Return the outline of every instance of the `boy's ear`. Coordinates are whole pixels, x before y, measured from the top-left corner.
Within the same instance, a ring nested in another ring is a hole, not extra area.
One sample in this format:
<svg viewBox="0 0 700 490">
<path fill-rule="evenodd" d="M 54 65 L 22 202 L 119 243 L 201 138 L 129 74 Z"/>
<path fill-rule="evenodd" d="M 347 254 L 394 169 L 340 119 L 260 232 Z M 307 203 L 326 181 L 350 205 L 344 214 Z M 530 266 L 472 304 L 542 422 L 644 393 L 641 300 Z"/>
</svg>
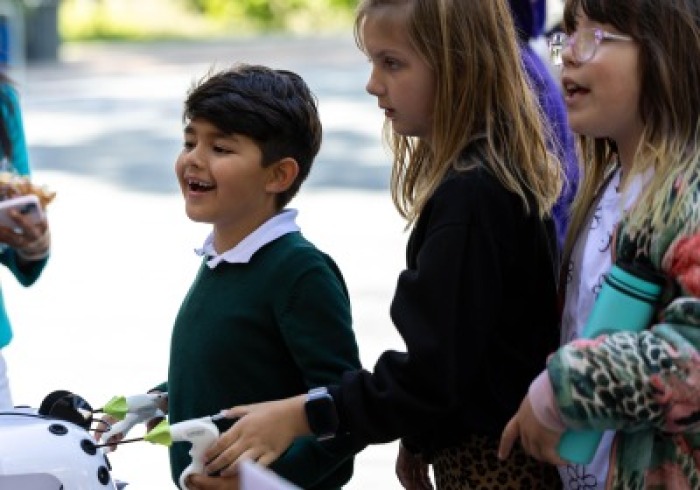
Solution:
<svg viewBox="0 0 700 490">
<path fill-rule="evenodd" d="M 270 166 L 270 177 L 266 186 L 266 191 L 274 193 L 281 193 L 287 190 L 297 178 L 299 171 L 299 166 L 296 160 L 290 157 L 286 157 L 276 162 Z"/>
</svg>

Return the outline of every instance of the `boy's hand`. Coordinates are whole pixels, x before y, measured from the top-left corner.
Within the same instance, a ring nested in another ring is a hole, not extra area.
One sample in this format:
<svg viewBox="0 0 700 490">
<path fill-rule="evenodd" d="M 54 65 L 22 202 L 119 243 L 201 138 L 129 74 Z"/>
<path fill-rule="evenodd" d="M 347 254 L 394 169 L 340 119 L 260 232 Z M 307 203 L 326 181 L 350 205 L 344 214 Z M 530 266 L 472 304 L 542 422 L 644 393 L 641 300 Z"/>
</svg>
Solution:
<svg viewBox="0 0 700 490">
<path fill-rule="evenodd" d="M 306 396 L 302 395 L 293 398 L 245 406 L 235 407 L 225 412 L 228 418 L 240 418 L 229 430 L 223 433 L 214 445 L 209 448 L 205 454 L 205 460 L 209 462 L 204 469 L 208 475 L 220 471 L 222 476 L 229 476 L 238 474 L 237 464 L 244 459 L 249 459 L 266 467 L 277 459 L 292 443 L 296 437 L 310 434 L 304 407 Z"/>
<path fill-rule="evenodd" d="M 186 484 L 189 490 L 239 490 L 239 480 L 238 476 L 222 477 L 211 477 L 199 474 L 193 474 L 186 480 Z"/>
<path fill-rule="evenodd" d="M 146 431 L 147 433 L 151 431 L 152 430 L 163 421 L 166 417 L 164 416 L 162 417 L 154 417 L 150 419 L 145 423 Z"/>
<path fill-rule="evenodd" d="M 113 436 L 107 441 L 101 441 L 103 435 L 109 431 L 115 423 L 119 422 L 119 420 L 112 416 L 106 414 L 96 422 L 98 422 L 96 428 L 92 430 L 94 431 L 93 437 L 97 443 L 117 443 L 124 438 L 124 434 L 117 434 Z M 109 452 L 114 452 L 117 448 L 117 444 L 112 444 L 109 446 Z"/>
</svg>

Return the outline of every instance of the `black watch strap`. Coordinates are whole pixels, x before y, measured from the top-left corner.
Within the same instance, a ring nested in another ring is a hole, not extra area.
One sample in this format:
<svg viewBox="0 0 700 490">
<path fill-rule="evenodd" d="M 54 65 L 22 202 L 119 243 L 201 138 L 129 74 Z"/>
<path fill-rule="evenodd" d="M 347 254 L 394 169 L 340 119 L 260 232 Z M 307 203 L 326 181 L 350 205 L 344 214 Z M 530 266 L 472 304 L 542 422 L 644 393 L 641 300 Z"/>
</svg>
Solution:
<svg viewBox="0 0 700 490">
<path fill-rule="evenodd" d="M 308 424 L 313 434 L 320 440 L 325 440 L 334 438 L 339 425 L 338 415 L 333 398 L 325 387 L 319 387 L 309 391 L 305 404 L 305 408 Z"/>
</svg>

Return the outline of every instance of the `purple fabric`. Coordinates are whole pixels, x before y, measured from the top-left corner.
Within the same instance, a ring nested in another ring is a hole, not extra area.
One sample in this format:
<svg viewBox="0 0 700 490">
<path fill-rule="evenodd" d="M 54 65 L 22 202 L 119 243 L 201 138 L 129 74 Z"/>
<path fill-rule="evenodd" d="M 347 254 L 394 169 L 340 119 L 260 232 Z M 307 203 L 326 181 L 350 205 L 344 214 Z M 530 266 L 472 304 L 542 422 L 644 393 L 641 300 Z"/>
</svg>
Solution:
<svg viewBox="0 0 700 490">
<path fill-rule="evenodd" d="M 553 216 L 556 223 L 558 242 L 562 246 L 569 220 L 569 208 L 577 187 L 579 174 L 575 146 L 575 138 L 568 125 L 567 115 L 560 87 L 551 75 L 548 68 L 538 54 L 527 44 L 521 42 L 521 56 L 525 70 L 530 78 L 531 82 L 555 139 L 549 146 L 558 156 L 562 163 L 567 181 L 560 197 L 553 209 Z"/>
<path fill-rule="evenodd" d="M 574 136 L 568 126 L 566 110 L 558 83 L 553 78 L 544 62 L 532 49 L 529 45 L 530 40 L 544 34 L 546 17 L 546 0 L 509 0 L 509 5 L 513 15 L 521 45 L 521 56 L 525 70 L 530 78 L 540 104 L 551 128 L 554 139 L 549 146 L 557 155 L 562 163 L 567 182 L 558 201 L 555 205 L 553 211 L 559 246 L 563 243 L 569 219 L 569 208 L 575 194 L 578 182 L 578 169 Z"/>
<path fill-rule="evenodd" d="M 537 37 L 543 33 L 545 28 L 546 14 L 546 0 L 509 0 L 509 4 L 513 15 L 516 26 L 523 41 Z"/>
</svg>

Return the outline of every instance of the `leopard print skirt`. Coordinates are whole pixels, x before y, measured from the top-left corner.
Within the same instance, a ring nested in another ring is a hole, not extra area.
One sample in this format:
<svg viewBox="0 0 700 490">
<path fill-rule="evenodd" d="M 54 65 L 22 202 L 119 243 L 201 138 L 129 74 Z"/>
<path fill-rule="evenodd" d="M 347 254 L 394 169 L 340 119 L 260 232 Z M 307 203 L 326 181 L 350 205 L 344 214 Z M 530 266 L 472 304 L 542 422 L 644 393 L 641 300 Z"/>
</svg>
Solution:
<svg viewBox="0 0 700 490">
<path fill-rule="evenodd" d="M 482 436 L 471 436 L 467 442 L 457 446 L 438 451 L 432 459 L 436 490 L 554 490 L 562 488 L 561 480 L 555 466 L 539 462 L 525 454 L 521 447 L 516 444 L 507 460 L 503 461 L 497 458 L 498 439 Z"/>
</svg>

